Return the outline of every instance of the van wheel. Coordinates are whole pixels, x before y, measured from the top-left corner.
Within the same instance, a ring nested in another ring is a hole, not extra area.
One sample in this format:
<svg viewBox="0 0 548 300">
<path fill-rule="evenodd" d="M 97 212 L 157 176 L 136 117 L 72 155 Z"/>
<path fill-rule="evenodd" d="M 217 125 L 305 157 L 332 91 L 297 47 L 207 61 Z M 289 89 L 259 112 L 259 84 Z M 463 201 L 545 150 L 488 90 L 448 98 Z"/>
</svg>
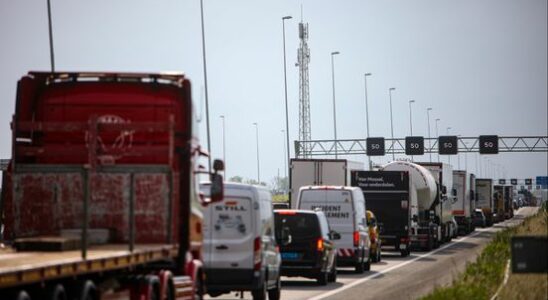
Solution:
<svg viewBox="0 0 548 300">
<path fill-rule="evenodd" d="M 326 272 L 320 272 L 318 276 L 317 281 L 319 285 L 323 286 L 327 285 L 328 281 L 329 274 Z"/>
<path fill-rule="evenodd" d="M 332 271 L 329 273 L 328 278 L 328 282 L 336 282 L 337 276 L 337 269 L 335 264 L 333 264 Z"/>
<path fill-rule="evenodd" d="M 363 273 L 364 271 L 364 265 L 363 261 L 360 261 L 355 264 L 355 272 L 359 274 Z"/>
<path fill-rule="evenodd" d="M 364 264 L 364 270 L 366 271 L 370 271 L 371 267 L 371 260 L 369 257 L 368 259 Z"/>
<path fill-rule="evenodd" d="M 268 299 L 271 300 L 279 300 L 281 296 L 281 280 L 279 277 L 274 288 L 268 291 Z"/>
<path fill-rule="evenodd" d="M 254 300 L 266 300 L 267 298 L 267 293 L 266 282 L 264 282 L 262 286 L 258 289 L 256 290 L 252 290 L 252 296 Z"/>
</svg>

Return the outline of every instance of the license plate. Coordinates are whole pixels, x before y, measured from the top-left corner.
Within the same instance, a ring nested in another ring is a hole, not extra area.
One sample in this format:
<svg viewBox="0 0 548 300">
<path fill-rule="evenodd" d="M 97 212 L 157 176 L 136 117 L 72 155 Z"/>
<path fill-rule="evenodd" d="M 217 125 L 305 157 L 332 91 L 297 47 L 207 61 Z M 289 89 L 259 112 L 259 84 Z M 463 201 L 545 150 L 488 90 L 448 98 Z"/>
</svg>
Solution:
<svg viewBox="0 0 548 300">
<path fill-rule="evenodd" d="M 295 252 L 282 252 L 281 254 L 281 258 L 287 260 L 295 260 L 299 258 L 299 253 Z"/>
<path fill-rule="evenodd" d="M 407 246 L 406 244 L 400 244 L 400 249 L 404 249 L 405 250 Z"/>
</svg>

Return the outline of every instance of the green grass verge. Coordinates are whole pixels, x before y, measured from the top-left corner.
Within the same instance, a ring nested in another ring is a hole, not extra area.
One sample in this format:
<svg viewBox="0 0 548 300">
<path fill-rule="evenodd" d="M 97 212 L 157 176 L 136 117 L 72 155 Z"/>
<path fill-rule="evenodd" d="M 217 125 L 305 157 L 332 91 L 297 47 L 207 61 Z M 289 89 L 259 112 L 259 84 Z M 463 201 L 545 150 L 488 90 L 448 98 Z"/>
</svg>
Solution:
<svg viewBox="0 0 548 300">
<path fill-rule="evenodd" d="M 456 278 L 451 286 L 437 288 L 430 294 L 422 298 L 424 300 L 459 299 L 489 299 L 492 297 L 503 280 L 507 261 L 510 257 L 510 243 L 511 237 L 523 227 L 530 227 L 533 220 L 545 218 L 542 212 L 534 216 L 528 217 L 519 227 L 505 229 L 496 233 L 492 241 L 487 245 L 474 263 L 467 265 L 466 270 Z"/>
</svg>

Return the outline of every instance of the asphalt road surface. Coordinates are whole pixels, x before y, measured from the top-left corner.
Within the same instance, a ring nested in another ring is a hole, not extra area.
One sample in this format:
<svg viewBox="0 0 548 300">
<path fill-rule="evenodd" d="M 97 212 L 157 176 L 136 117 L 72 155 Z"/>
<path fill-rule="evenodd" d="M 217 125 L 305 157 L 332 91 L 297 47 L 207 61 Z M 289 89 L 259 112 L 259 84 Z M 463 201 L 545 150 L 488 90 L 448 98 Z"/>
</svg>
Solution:
<svg viewBox="0 0 548 300">
<path fill-rule="evenodd" d="M 526 216 L 533 215 L 539 209 L 536 207 L 524 207 L 516 211 L 514 218 L 485 229 L 479 228 L 475 232 L 463 237 L 458 238 L 449 243 L 444 244 L 439 248 L 429 252 L 413 252 L 409 257 L 401 258 L 398 252 L 384 251 L 381 263 L 372 263 L 371 271 L 360 274 L 355 274 L 352 268 L 339 268 L 337 282 L 331 283 L 326 286 L 318 286 L 315 280 L 297 277 L 282 277 L 282 299 L 294 300 L 303 299 L 313 300 L 328 299 L 362 300 L 367 299 L 415 299 L 432 291 L 435 287 L 450 284 L 457 274 L 463 271 L 467 262 L 472 262 L 491 239 L 497 231 L 509 226 L 514 226 L 520 223 Z M 251 299 L 250 293 L 246 292 L 243 297 L 238 293 L 225 294 L 215 298 L 205 297 L 209 299 Z"/>
</svg>

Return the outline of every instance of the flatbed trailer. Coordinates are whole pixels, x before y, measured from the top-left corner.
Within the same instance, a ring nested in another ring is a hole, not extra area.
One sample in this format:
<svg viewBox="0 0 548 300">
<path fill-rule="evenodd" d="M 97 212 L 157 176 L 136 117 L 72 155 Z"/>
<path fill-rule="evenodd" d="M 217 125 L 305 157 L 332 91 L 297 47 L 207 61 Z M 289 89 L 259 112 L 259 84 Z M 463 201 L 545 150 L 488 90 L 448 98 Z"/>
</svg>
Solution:
<svg viewBox="0 0 548 300">
<path fill-rule="evenodd" d="M 0 210 L 4 231 L 0 241 L 5 245 L 0 250 L 0 299 L 167 299 L 195 299 L 205 292 L 202 264 L 201 207 L 207 204 L 197 193 L 197 174 L 203 172 L 194 161 L 205 155 L 192 133 L 193 121 L 189 81 L 181 74 L 79 73 L 55 73 L 31 72 L 19 81 L 16 108 L 12 123 L 12 157 L 3 176 Z M 222 178 L 216 172 L 209 177 L 213 183 L 211 201 L 218 201 L 222 195 Z M 223 169 L 222 162 L 215 162 L 216 170 Z"/>
</svg>

